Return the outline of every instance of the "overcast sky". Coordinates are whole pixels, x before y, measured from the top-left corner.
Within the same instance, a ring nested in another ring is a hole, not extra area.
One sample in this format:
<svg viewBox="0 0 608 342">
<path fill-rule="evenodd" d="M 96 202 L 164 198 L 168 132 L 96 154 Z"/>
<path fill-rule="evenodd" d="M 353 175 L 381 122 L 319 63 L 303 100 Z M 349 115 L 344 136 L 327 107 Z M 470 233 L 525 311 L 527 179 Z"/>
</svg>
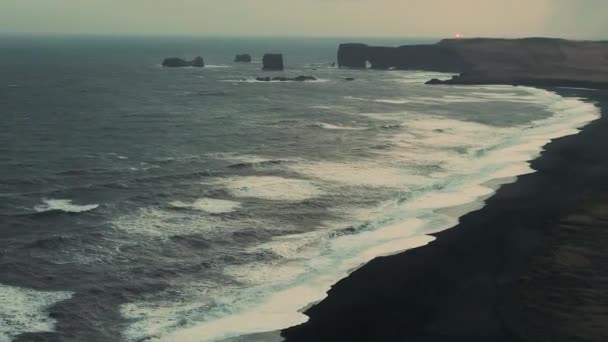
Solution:
<svg viewBox="0 0 608 342">
<path fill-rule="evenodd" d="M 608 39 L 608 0 L 171 0 L 0 0 L 0 33 L 27 32 L 67 33 L 188 34 L 216 36 L 228 35 L 233 36 L 385 36 L 408 37 L 446 37 L 461 33 L 465 36 L 555 36 Z"/>
</svg>

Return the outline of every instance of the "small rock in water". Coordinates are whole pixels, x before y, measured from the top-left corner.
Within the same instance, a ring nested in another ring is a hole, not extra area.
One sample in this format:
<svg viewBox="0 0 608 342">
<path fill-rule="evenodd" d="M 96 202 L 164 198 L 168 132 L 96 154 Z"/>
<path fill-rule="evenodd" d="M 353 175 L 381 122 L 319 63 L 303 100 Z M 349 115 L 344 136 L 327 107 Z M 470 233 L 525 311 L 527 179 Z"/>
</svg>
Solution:
<svg viewBox="0 0 608 342">
<path fill-rule="evenodd" d="M 247 54 L 237 54 L 235 58 L 234 62 L 247 63 L 248 63 L 252 62 L 252 58 L 251 55 Z"/>
<path fill-rule="evenodd" d="M 313 81 L 318 80 L 314 77 L 310 76 L 298 76 L 294 78 L 284 77 L 257 77 L 256 80 L 264 82 L 277 81 L 281 82 L 292 81 L 298 82 Z"/>
<path fill-rule="evenodd" d="M 301 82 L 306 81 L 313 81 L 318 80 L 314 77 L 310 76 L 299 76 L 297 77 L 292 79 L 292 80 Z"/>
<path fill-rule="evenodd" d="M 162 66 L 165 67 L 204 67 L 204 61 L 202 57 L 198 56 L 191 61 L 188 61 L 180 58 L 174 57 L 167 58 L 162 62 Z"/>
<path fill-rule="evenodd" d="M 444 82 L 438 79 L 434 78 L 430 80 L 425 83 L 425 84 L 430 85 L 436 85 L 443 84 Z"/>
<path fill-rule="evenodd" d="M 192 66 L 197 67 L 203 67 L 205 66 L 204 61 L 202 57 L 199 56 L 195 58 L 194 59 L 191 63 L 192 63 Z"/>
</svg>

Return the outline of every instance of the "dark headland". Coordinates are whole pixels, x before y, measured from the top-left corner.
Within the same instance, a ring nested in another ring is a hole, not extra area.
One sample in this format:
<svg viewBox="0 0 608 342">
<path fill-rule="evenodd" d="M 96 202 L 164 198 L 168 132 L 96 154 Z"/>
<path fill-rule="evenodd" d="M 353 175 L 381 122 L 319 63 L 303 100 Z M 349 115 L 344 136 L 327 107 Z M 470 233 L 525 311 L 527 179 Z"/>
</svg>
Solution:
<svg viewBox="0 0 608 342">
<path fill-rule="evenodd" d="M 338 52 L 338 63 L 340 67 L 355 68 L 365 68 L 368 63 L 372 69 L 380 69 L 423 70 L 456 73 L 460 75 L 446 81 L 433 80 L 435 84 L 504 84 L 549 87 L 553 86 L 595 88 L 608 89 L 608 42 L 598 41 L 580 41 L 546 38 L 501 39 L 479 38 L 477 39 L 445 39 L 436 44 L 416 45 L 409 45 L 397 47 L 382 47 L 353 43 L 340 45 Z"/>
<path fill-rule="evenodd" d="M 516 182 L 502 186 L 483 209 L 464 215 L 456 227 L 437 234 L 434 243 L 393 256 L 377 258 L 334 285 L 325 299 L 305 312 L 310 318 L 308 322 L 281 332 L 287 342 L 362 341 L 376 342 L 405 341 L 512 342 L 608 341 L 608 192 L 608 91 L 552 88 L 561 95 L 582 97 L 596 103 L 602 110 L 602 118 L 589 124 L 578 134 L 557 139 L 548 144 L 540 157 L 530 164 L 538 172 L 518 177 Z M 517 40 L 480 39 L 443 41 L 436 45 L 423 45 L 416 47 L 376 48 L 358 44 L 348 44 L 340 46 L 339 61 L 341 67 L 364 67 L 368 63 L 375 69 L 410 69 L 448 71 L 462 74 L 444 84 L 502 84 L 573 87 L 608 88 L 608 43 L 533 38 Z"/>
</svg>

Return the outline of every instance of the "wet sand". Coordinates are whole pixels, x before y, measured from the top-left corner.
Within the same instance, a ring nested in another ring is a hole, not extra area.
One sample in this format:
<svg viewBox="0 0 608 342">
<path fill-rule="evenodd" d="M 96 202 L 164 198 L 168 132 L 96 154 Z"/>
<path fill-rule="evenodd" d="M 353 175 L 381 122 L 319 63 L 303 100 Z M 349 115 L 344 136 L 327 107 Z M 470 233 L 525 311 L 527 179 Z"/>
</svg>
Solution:
<svg viewBox="0 0 608 342">
<path fill-rule="evenodd" d="M 483 209 L 464 216 L 458 226 L 436 235 L 438 239 L 429 245 L 393 256 L 377 258 L 334 286 L 326 299 L 306 311 L 311 321 L 282 332 L 287 341 L 516 341 L 608 341 L 608 94 L 604 91 L 572 90 L 560 89 L 563 96 L 581 96 L 598 103 L 602 110 L 602 118 L 586 126 L 580 134 L 557 139 L 546 146 L 546 151 L 531 165 L 538 172 L 520 177 L 515 183 L 503 185 Z"/>
</svg>

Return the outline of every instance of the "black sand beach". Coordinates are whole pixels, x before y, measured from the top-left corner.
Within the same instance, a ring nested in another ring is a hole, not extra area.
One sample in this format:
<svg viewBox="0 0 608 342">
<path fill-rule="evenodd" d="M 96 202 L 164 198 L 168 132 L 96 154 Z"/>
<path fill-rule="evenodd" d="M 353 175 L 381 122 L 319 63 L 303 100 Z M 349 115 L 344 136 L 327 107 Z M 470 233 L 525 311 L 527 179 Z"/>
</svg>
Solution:
<svg viewBox="0 0 608 342">
<path fill-rule="evenodd" d="M 580 90 L 560 90 L 561 95 L 585 97 L 602 107 L 602 118 L 586 126 L 580 134 L 558 139 L 546 146 L 546 151 L 531 165 L 538 172 L 520 177 L 515 183 L 502 186 L 483 209 L 464 216 L 458 226 L 438 234 L 437 240 L 429 245 L 393 256 L 375 259 L 334 286 L 326 299 L 306 312 L 310 317 L 309 323 L 283 331 L 287 341 L 588 341 L 608 341 L 608 250 L 605 245 L 608 240 L 608 96 L 605 92 Z"/>
</svg>

